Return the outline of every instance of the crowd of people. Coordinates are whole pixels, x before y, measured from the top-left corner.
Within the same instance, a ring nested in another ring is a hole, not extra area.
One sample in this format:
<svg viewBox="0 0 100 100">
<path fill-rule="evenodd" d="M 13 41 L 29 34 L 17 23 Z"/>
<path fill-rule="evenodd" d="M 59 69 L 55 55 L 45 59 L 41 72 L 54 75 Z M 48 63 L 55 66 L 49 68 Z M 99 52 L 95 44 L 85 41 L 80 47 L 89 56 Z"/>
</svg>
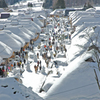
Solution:
<svg viewBox="0 0 100 100">
<path fill-rule="evenodd" d="M 15 52 L 15 57 L 14 58 L 10 58 L 10 60 L 8 59 L 6 63 L 5 65 L 5 63 L 1 63 L 0 68 L 0 76 L 3 77 L 8 77 L 8 74 L 13 71 L 13 69 L 18 68 L 22 69 L 20 68 L 24 69 L 24 66 L 26 63 L 27 58 L 26 60 L 27 56 L 26 58 L 27 54 L 28 53 L 26 53 L 24 48 L 21 48 L 20 52 Z M 17 55 L 17 59 L 16 57 Z"/>
<path fill-rule="evenodd" d="M 41 43 L 45 44 L 43 45 L 39 45 L 41 46 L 37 49 L 41 49 L 40 50 L 42 53 L 43 54 L 37 53 L 36 57 L 37 61 L 37 64 L 34 65 L 34 68 L 36 74 L 37 72 L 42 70 L 43 66 L 43 65 L 41 64 L 43 59 L 45 62 L 46 68 L 50 67 L 49 64 L 51 61 L 51 59 L 56 58 L 58 53 L 60 52 L 64 54 L 68 51 L 67 50 L 65 44 L 63 44 L 61 39 L 62 33 L 62 31 L 60 27 L 56 25 L 57 26 L 53 28 L 55 29 L 50 30 L 48 36 L 47 35 L 47 40 L 42 41 L 41 39 Z M 20 52 L 16 52 L 15 55 L 18 55 L 19 59 L 20 60 L 15 61 L 15 59 L 10 62 L 9 61 L 4 69 L 4 67 L 3 65 L 0 69 L 0 76 L 3 77 L 7 77 L 9 72 L 10 70 L 10 72 L 15 68 L 17 67 L 20 68 L 24 69 L 24 67 L 26 63 L 28 58 L 28 54 L 24 51 L 26 50 L 24 49 L 29 50 L 35 53 L 34 48 L 34 43 L 31 39 L 29 46 L 26 48 L 21 48 Z M 55 61 L 54 64 L 56 68 L 57 63 Z M 42 60 L 39 59 L 39 56 L 43 57 L 42 58 Z M 69 38 L 70 40 L 71 38 L 71 34 Z M 34 61 L 34 58 L 33 59 Z"/>
<path fill-rule="evenodd" d="M 48 68 L 51 68 L 51 65 L 48 64 L 51 62 L 51 59 L 55 59 L 57 56 L 59 52 L 60 52 L 66 55 L 67 49 L 65 45 L 66 44 L 61 43 L 63 42 L 58 40 L 61 38 L 61 34 L 60 34 L 62 30 L 58 28 L 59 26 L 58 27 L 56 25 L 55 29 L 52 29 L 52 31 L 49 31 L 49 38 L 47 35 L 47 39 L 43 40 L 45 41 L 41 40 L 42 41 L 41 45 L 42 43 L 44 44 L 39 46 L 41 47 L 37 49 L 41 49 L 39 50 L 42 51 L 42 55 L 41 53 L 37 53 L 36 55 L 37 59 L 36 57 L 37 61 L 37 65 L 36 63 L 34 66 L 35 73 L 40 72 L 45 65 L 46 68 L 50 67 Z M 56 68 L 58 65 L 56 61 L 53 63 Z M 44 59 L 45 63 L 44 66 L 43 64 L 42 66 L 41 61 L 43 61 Z M 40 60 L 40 55 L 42 58 L 42 60 Z M 57 28 L 59 29 L 57 31 Z"/>
</svg>

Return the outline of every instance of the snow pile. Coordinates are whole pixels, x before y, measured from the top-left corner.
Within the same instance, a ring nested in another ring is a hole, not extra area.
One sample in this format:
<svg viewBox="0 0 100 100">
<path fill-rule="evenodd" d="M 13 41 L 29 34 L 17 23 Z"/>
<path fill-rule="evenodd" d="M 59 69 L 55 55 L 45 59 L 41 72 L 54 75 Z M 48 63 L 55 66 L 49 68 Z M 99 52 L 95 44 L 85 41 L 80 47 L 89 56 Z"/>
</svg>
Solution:
<svg viewBox="0 0 100 100">
<path fill-rule="evenodd" d="M 88 63 L 83 61 L 87 58 L 85 57 L 89 57 L 89 55 L 82 55 L 84 56 L 80 56 L 77 58 L 67 66 L 65 73 L 59 78 L 49 90 L 44 98 L 46 100 L 62 100 L 60 99 L 65 100 L 83 100 L 81 99 L 88 100 L 99 100 L 100 98 L 98 86 L 95 79 L 95 74 L 93 69 L 97 70 L 96 71 L 99 75 L 100 78 L 99 70 L 96 68 L 92 66 L 96 66 L 96 64 L 92 63 Z"/>
<path fill-rule="evenodd" d="M 43 99 L 39 97 L 36 93 L 32 92 L 32 89 L 30 88 L 28 88 L 17 82 L 17 79 L 16 81 L 14 77 L 11 78 L 5 78 L 7 79 L 4 78 L 0 79 L 0 100 L 37 100 L 35 99 L 43 100 Z"/>
</svg>

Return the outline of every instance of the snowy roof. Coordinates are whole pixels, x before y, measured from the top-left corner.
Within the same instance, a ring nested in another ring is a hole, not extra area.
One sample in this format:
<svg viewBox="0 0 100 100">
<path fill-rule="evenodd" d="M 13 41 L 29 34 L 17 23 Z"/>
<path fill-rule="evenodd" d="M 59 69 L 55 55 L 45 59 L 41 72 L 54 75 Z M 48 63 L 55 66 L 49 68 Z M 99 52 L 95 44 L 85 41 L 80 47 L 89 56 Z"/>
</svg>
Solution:
<svg viewBox="0 0 100 100">
<path fill-rule="evenodd" d="M 81 58 L 85 56 L 81 56 L 81 57 L 76 58 L 72 63 L 68 65 L 65 72 L 53 85 L 49 90 L 47 93 L 47 95 L 43 98 L 46 100 L 61 100 L 63 97 L 63 100 L 66 100 L 67 97 L 67 100 L 76 100 L 76 99 L 80 100 L 81 98 L 87 100 L 91 99 L 92 100 L 98 100 L 100 99 L 99 90 L 97 86 L 96 79 L 95 81 L 95 76 L 93 68 L 91 67 L 94 67 L 88 64 L 90 63 L 85 63 L 83 58 Z M 97 69 L 96 70 L 99 74 L 99 70 Z M 95 65 L 94 63 L 93 65 Z"/>
<path fill-rule="evenodd" d="M 51 15 L 56 15 L 58 11 L 59 12 L 63 12 L 64 14 L 65 9 L 56 9 L 49 14 Z"/>
<path fill-rule="evenodd" d="M 86 28 L 89 27 L 93 27 L 99 25 L 100 25 L 100 22 L 85 22 L 85 23 L 76 27 L 76 31 L 75 31 L 73 35 L 72 33 L 72 38 L 73 38 L 81 32 Z"/>
<path fill-rule="evenodd" d="M 90 8 L 85 11 L 87 12 L 95 12 L 97 10 L 94 8 Z"/>
<path fill-rule="evenodd" d="M 40 33 L 41 31 L 41 27 L 33 21 L 30 23 L 37 29 L 37 33 Z"/>
<path fill-rule="evenodd" d="M 8 58 L 12 56 L 13 50 L 8 46 L 2 42 L 0 40 L 0 57 L 4 58 Z"/>
<path fill-rule="evenodd" d="M 97 10 L 100 10 L 100 7 L 98 6 L 94 8 Z"/>
<path fill-rule="evenodd" d="M 66 71 L 62 75 L 51 87 L 48 91 L 44 98 L 46 100 L 61 100 L 63 97 L 63 100 L 66 100 L 67 97 L 67 100 L 75 100 L 79 99 L 80 100 L 81 98 L 87 100 L 91 99 L 92 100 L 99 100 L 100 98 L 99 92 L 99 88 L 95 78 L 94 68 L 95 69 L 98 76 L 100 78 L 99 70 L 96 62 L 85 62 L 85 60 L 89 58 L 94 56 L 95 59 L 95 56 L 92 51 L 87 51 L 88 47 L 94 44 L 95 45 L 98 47 L 99 47 L 100 39 L 96 37 L 100 37 L 100 34 L 98 33 L 100 30 L 100 26 L 98 26 L 98 25 L 93 28 L 94 27 L 88 27 L 83 30 L 78 34 L 75 35 L 72 40 L 71 43 L 70 47 L 67 52 L 68 60 L 68 61 L 70 60 L 69 64 L 66 68 Z M 91 44 L 91 40 L 93 41 Z M 74 32 L 73 34 L 75 34 Z"/>
<path fill-rule="evenodd" d="M 2 12 L 6 12 L 5 11 L 3 8 L 0 8 L 0 13 Z"/>
<path fill-rule="evenodd" d="M 33 33 L 26 28 L 22 27 L 20 28 L 19 29 L 31 36 L 31 39 L 34 39 L 35 37 L 35 33 Z"/>
<path fill-rule="evenodd" d="M 19 36 L 13 33 L 9 30 L 3 30 L 3 32 L 5 32 L 15 39 L 21 43 L 21 47 L 23 47 L 25 45 L 25 41 Z"/>
<path fill-rule="evenodd" d="M 5 24 L 0 24 L 0 30 L 3 30 L 5 26 Z"/>
<path fill-rule="evenodd" d="M 19 28 L 18 26 L 8 26 L 3 29 L 8 30 L 9 30 L 13 33 L 19 36 L 24 39 L 25 42 L 29 42 L 31 37 L 26 33 L 22 32 Z"/>
<path fill-rule="evenodd" d="M 42 15 L 39 15 L 37 18 L 41 19 L 39 18 L 43 19 L 46 19 L 46 17 Z"/>
<path fill-rule="evenodd" d="M 37 99 L 42 100 L 44 100 L 36 94 L 37 93 L 32 92 L 31 88 L 28 88 L 21 84 L 16 81 L 14 77 L 10 77 L 12 78 L 0 78 L 0 91 L 1 89 L 0 94 L 0 100 L 39 100 Z"/>
<path fill-rule="evenodd" d="M 90 15 L 90 16 L 94 16 L 96 13 L 97 12 L 92 12 L 80 11 L 77 11 L 69 13 L 69 16 L 73 19 L 79 16 L 82 17 L 82 16 L 86 17 Z"/>
<path fill-rule="evenodd" d="M 100 39 L 98 38 L 100 35 L 99 33 L 100 29 L 99 30 L 100 26 L 99 25 L 96 25 L 92 26 L 86 28 L 85 26 L 81 26 L 76 30 L 80 30 L 76 32 L 72 35 L 72 43 L 70 49 L 68 50 L 69 62 L 72 61 L 78 56 L 82 53 L 86 52 L 87 49 L 92 45 L 97 45 L 95 46 L 100 47 L 99 45 Z M 92 39 L 93 42 L 91 42 Z M 75 48 L 77 49 L 74 49 Z"/>
<path fill-rule="evenodd" d="M 10 35 L 3 31 L 1 31 L 0 34 L 0 41 L 1 41 L 7 45 L 12 48 L 13 51 L 20 51 L 21 45 L 21 43 L 16 40 L 10 36 Z"/>
<path fill-rule="evenodd" d="M 37 33 L 37 29 L 31 24 L 19 23 L 23 25 L 23 27 L 27 28 L 29 30 L 34 33 Z"/>
<path fill-rule="evenodd" d="M 43 23 L 36 17 L 33 17 L 33 21 L 38 25 L 41 27 L 43 27 Z"/>
<path fill-rule="evenodd" d="M 91 16 L 87 17 L 81 17 L 74 22 L 73 25 L 77 26 L 80 25 L 84 24 L 84 22 L 92 22 L 90 21 L 99 22 L 100 21 L 100 17 L 94 17 Z"/>
</svg>

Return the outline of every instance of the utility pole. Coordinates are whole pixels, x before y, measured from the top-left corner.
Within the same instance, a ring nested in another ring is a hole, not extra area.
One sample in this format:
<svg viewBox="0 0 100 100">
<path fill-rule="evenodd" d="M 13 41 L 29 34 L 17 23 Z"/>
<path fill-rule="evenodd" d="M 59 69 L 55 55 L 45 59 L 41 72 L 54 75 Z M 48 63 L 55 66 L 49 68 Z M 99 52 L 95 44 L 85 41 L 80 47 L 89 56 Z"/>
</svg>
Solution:
<svg viewBox="0 0 100 100">
<path fill-rule="evenodd" d="M 98 77 L 95 69 L 94 68 L 95 78 L 96 79 L 99 90 L 100 90 L 100 86 Z"/>
</svg>

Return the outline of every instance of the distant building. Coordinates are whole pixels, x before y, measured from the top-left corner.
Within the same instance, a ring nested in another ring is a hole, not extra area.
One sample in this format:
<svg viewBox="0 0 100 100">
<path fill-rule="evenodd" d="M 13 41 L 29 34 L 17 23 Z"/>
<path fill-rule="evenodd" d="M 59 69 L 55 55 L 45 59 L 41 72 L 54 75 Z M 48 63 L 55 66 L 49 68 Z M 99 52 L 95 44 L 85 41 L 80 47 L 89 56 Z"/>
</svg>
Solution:
<svg viewBox="0 0 100 100">
<path fill-rule="evenodd" d="M 10 17 L 10 13 L 6 12 L 2 12 L 0 16 L 1 16 L 2 19 Z"/>
</svg>

